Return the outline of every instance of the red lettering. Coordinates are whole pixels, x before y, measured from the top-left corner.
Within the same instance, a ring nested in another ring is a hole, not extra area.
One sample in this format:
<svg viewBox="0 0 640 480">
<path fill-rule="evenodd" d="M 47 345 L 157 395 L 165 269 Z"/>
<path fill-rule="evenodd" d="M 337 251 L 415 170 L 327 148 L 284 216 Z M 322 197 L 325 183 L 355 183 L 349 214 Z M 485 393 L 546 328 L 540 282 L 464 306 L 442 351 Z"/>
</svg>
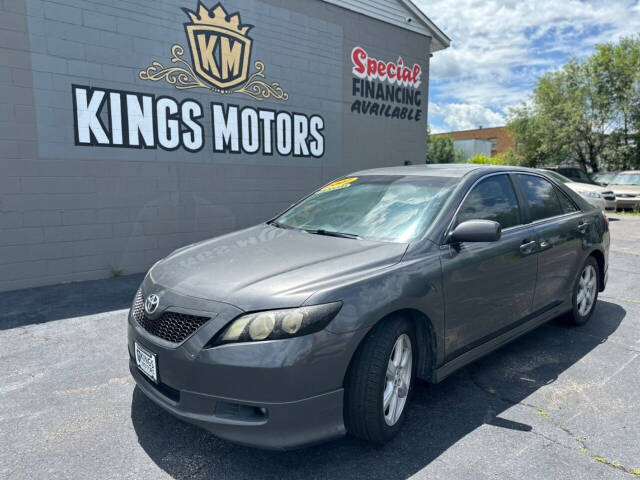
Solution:
<svg viewBox="0 0 640 480">
<path fill-rule="evenodd" d="M 378 70 L 378 74 L 380 78 L 384 78 L 387 74 L 386 70 L 386 66 L 385 62 L 381 61 L 378 61 L 378 65 L 377 66 Z"/>
<path fill-rule="evenodd" d="M 421 67 L 417 64 L 415 64 L 413 68 L 413 73 L 411 81 L 415 84 L 416 84 L 419 82 L 419 78 L 421 74 Z"/>
<path fill-rule="evenodd" d="M 355 47 L 352 51 L 351 58 L 353 65 L 352 71 L 355 76 L 362 78 L 388 80 L 392 83 L 397 82 L 401 84 L 411 84 L 417 88 L 420 84 L 420 78 L 422 71 L 420 65 L 415 64 L 411 67 L 405 66 L 402 57 L 398 57 L 397 62 L 386 62 L 369 56 L 363 48 L 359 47 Z"/>
<path fill-rule="evenodd" d="M 389 62 L 387 65 L 387 74 L 390 80 L 391 79 L 395 77 L 396 68 L 396 66 L 393 62 Z"/>
<path fill-rule="evenodd" d="M 370 78 L 374 78 L 377 74 L 377 62 L 376 60 L 372 58 L 368 58 L 367 61 L 367 76 Z"/>
<path fill-rule="evenodd" d="M 365 66 L 363 62 L 368 56 L 366 52 L 361 48 L 357 47 L 352 50 L 352 61 L 354 65 L 353 69 L 353 73 L 361 74 L 365 74 Z"/>
</svg>

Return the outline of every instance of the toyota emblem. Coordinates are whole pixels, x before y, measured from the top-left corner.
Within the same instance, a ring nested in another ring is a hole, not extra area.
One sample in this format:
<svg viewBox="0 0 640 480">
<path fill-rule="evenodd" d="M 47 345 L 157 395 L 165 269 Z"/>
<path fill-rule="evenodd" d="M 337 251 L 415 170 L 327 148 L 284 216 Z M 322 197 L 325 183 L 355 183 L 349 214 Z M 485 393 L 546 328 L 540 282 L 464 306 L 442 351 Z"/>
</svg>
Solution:
<svg viewBox="0 0 640 480">
<path fill-rule="evenodd" d="M 157 308 L 159 303 L 159 298 L 156 294 L 152 294 L 147 297 L 147 298 L 144 305 L 145 311 L 148 314 L 153 314 Z"/>
</svg>

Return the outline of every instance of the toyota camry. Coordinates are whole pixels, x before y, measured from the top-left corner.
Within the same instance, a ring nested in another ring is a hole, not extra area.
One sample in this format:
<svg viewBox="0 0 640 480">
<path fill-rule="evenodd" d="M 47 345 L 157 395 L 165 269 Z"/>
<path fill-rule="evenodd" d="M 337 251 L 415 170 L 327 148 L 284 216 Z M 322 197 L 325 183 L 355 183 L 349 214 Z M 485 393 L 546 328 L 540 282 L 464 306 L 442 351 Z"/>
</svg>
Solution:
<svg viewBox="0 0 640 480">
<path fill-rule="evenodd" d="M 329 440 L 347 433 L 382 445 L 401 430 L 416 377 L 435 384 L 462 367 L 559 315 L 577 326 L 588 322 L 607 280 L 609 231 L 606 217 L 577 194 L 543 172 L 524 168 L 471 165 L 420 165 L 359 171 L 330 182 L 267 222 L 178 249 L 151 267 L 134 298 L 127 325 L 131 372 L 142 393 L 173 415 L 235 442 L 269 449 L 290 449 Z"/>
</svg>

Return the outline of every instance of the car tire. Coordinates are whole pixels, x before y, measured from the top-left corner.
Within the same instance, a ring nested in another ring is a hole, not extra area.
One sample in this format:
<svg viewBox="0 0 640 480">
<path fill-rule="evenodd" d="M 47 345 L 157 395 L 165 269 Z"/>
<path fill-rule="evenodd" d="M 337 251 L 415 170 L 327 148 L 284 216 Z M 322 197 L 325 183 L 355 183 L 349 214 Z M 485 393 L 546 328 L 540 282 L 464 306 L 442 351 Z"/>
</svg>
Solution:
<svg viewBox="0 0 640 480">
<path fill-rule="evenodd" d="M 568 315 L 570 323 L 580 326 L 586 324 L 591 317 L 595 309 L 598 297 L 599 287 L 599 266 L 594 257 L 589 256 L 579 271 L 575 281 L 572 293 L 572 309 Z"/>
<path fill-rule="evenodd" d="M 360 345 L 353 359 L 345 380 L 345 395 L 344 414 L 347 431 L 357 437 L 378 444 L 384 444 L 393 438 L 402 427 L 413 386 L 417 361 L 417 352 L 414 326 L 405 319 L 397 317 L 382 322 L 375 326 Z M 393 371 L 392 364 L 401 366 Z M 408 356 L 404 353 L 408 347 Z"/>
</svg>

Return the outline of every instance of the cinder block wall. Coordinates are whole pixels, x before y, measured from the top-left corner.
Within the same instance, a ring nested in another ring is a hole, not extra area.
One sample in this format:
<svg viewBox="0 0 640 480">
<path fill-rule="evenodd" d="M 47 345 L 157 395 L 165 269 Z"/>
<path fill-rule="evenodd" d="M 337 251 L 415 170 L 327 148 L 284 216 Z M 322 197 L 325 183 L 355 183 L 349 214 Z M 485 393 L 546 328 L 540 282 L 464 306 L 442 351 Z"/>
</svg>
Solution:
<svg viewBox="0 0 640 480">
<path fill-rule="evenodd" d="M 324 116 L 326 149 L 321 159 L 212 153 L 211 125 L 204 119 L 205 147 L 197 152 L 75 146 L 71 84 L 196 99 L 206 108 L 212 101 L 257 106 L 251 99 L 237 95 L 221 96 L 208 91 L 180 91 L 165 82 L 142 81 L 137 74 L 155 60 L 170 65 L 170 48 L 175 42 L 187 46 L 183 24 L 188 20 L 181 7 L 196 9 L 197 1 L 159 0 L 92 2 L 81 0 L 2 0 L 0 7 L 0 239 L 0 291 L 144 271 L 157 260 L 177 247 L 267 220 L 312 189 L 333 178 L 356 169 L 423 161 L 425 150 L 429 39 L 317 0 L 223 1 L 228 12 L 240 12 L 243 23 L 253 24 L 253 59 L 265 61 L 267 79 L 280 82 L 291 97 L 286 103 L 265 100 L 259 106 Z M 423 121 L 410 122 L 367 117 L 349 112 L 352 96 L 350 50 L 357 44 L 379 57 L 394 60 L 401 54 L 406 62 L 423 66 Z"/>
</svg>

